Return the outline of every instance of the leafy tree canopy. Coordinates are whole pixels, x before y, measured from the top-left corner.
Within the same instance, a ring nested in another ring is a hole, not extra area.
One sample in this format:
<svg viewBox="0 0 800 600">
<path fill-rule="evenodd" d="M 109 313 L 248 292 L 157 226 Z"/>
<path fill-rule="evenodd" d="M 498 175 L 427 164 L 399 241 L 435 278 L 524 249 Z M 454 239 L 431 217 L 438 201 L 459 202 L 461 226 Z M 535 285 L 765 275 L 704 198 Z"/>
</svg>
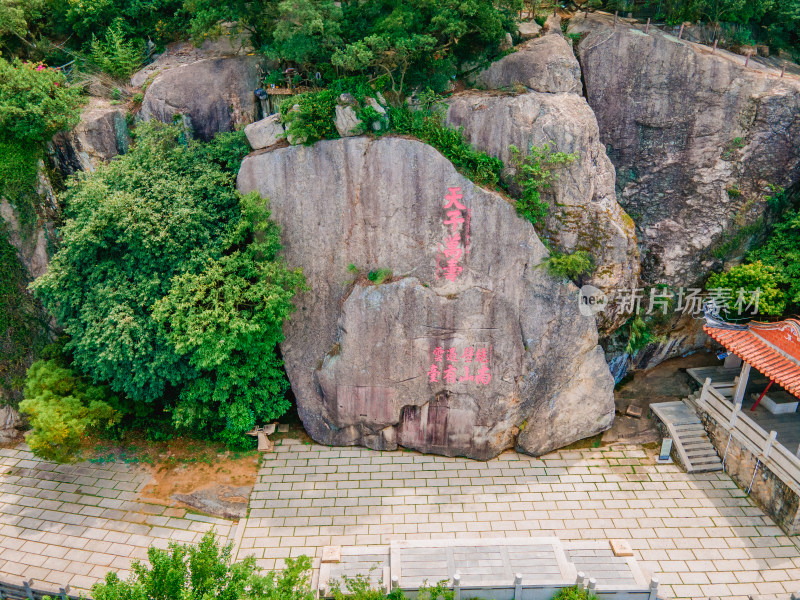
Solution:
<svg viewBox="0 0 800 600">
<path fill-rule="evenodd" d="M 93 386 L 72 370 L 62 366 L 55 360 L 39 360 L 30 367 L 25 387 L 25 398 L 20 404 L 21 412 L 28 414 L 34 431 L 26 437 L 26 442 L 37 455 L 47 459 L 62 462 L 72 459 L 84 436 L 89 430 L 108 427 L 118 422 L 121 415 L 114 407 L 118 400 L 103 386 Z"/>
<path fill-rule="evenodd" d="M 511 30 L 514 14 L 521 6 L 521 0 L 506 0 L 495 2 L 479 0 L 345 0 L 339 3 L 332 0 L 257 0 L 253 2 L 218 3 L 212 0 L 188 0 L 187 4 L 193 15 L 192 30 L 197 38 L 218 32 L 221 23 L 233 21 L 253 35 L 253 39 L 268 56 L 297 66 L 305 73 L 319 71 L 329 80 L 346 73 L 361 73 L 376 76 L 389 74 L 395 91 L 402 91 L 405 85 L 423 83 L 435 89 L 441 89 L 455 72 L 455 62 L 495 51 L 507 31 Z"/>
<path fill-rule="evenodd" d="M 186 142 L 179 127 L 144 123 L 137 128 L 136 143 L 130 152 L 78 182 L 65 194 L 67 221 L 62 231 L 63 241 L 46 274 L 31 284 L 36 294 L 72 338 L 67 345 L 77 368 L 135 403 L 149 403 L 155 415 L 162 407 L 171 413 L 175 425 L 236 444 L 242 443 L 242 433 L 258 422 L 275 418 L 289 408 L 283 394 L 287 384 L 274 348 L 281 339 L 280 325 L 292 309 L 292 295 L 304 283 L 300 271 L 287 271 L 277 257 L 279 228 L 269 221 L 264 201 L 252 196 L 241 198 L 235 189 L 234 167 L 247 151 L 242 134 L 223 134 L 208 144 Z M 264 232 L 256 242 L 254 231 Z"/>
<path fill-rule="evenodd" d="M 254 557 L 250 556 L 239 562 L 232 562 L 232 545 L 220 546 L 213 531 L 205 534 L 198 546 L 171 543 L 166 551 L 152 547 L 148 549 L 148 565 L 135 560 L 131 567 L 132 575 L 127 581 L 121 581 L 115 572 L 108 573 L 104 582 L 96 584 L 91 592 L 94 600 L 208 600 L 212 598 L 219 600 L 313 600 L 314 596 L 310 589 L 309 576 L 312 561 L 304 555 L 296 559 L 286 558 L 286 569 L 280 572 L 271 571 L 262 575 Z"/>
</svg>

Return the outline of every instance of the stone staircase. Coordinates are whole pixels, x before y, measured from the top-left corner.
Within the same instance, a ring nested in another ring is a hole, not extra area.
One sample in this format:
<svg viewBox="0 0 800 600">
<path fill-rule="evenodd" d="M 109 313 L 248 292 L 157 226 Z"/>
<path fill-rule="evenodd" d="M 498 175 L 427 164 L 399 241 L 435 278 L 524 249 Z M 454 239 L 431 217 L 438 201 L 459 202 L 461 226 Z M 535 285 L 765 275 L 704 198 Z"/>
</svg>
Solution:
<svg viewBox="0 0 800 600">
<path fill-rule="evenodd" d="M 653 412 L 664 424 L 672 438 L 674 447 L 680 461 L 689 473 L 696 472 L 707 472 L 723 470 L 722 463 L 701 422 L 697 415 L 696 409 L 699 393 L 695 393 L 682 401 L 676 401 L 653 404 L 650 406 Z"/>
</svg>

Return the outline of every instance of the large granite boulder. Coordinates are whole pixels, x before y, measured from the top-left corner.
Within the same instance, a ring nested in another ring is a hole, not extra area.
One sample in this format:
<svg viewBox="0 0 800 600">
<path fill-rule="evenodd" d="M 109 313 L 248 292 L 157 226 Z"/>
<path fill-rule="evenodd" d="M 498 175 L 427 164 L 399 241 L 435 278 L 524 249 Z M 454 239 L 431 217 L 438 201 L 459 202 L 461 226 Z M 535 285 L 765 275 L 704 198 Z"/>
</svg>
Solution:
<svg viewBox="0 0 800 600">
<path fill-rule="evenodd" d="M 256 190 L 270 201 L 273 217 L 282 226 L 283 252 L 290 267 L 302 266 L 311 290 L 297 297 L 297 311 L 285 325 L 286 338 L 281 348 L 300 416 L 309 434 L 320 443 L 339 445 L 361 444 L 376 449 L 393 449 L 399 445 L 427 452 L 487 459 L 516 444 L 521 451 L 540 454 L 607 429 L 613 420 L 613 381 L 597 341 L 596 321 L 579 313 L 576 287 L 553 279 L 540 266 L 547 253 L 530 224 L 518 217 L 507 199 L 471 184 L 437 151 L 421 142 L 399 138 L 372 139 L 356 137 L 280 149 L 245 157 L 238 176 L 238 189 L 244 193 Z M 365 275 L 387 269 L 372 280 Z"/>
<path fill-rule="evenodd" d="M 248 55 L 206 59 L 168 69 L 159 73 L 148 87 L 145 93 L 140 114 L 144 120 L 154 119 L 170 123 L 180 114 L 189 124 L 196 138 L 207 141 L 217 133 L 230 131 L 253 122 L 257 118 L 258 106 L 254 92 L 262 83 L 262 58 Z"/>
<path fill-rule="evenodd" d="M 635 288 L 639 274 L 639 256 L 634 224 L 617 202 L 614 187 L 615 171 L 602 146 L 594 114 L 584 98 L 572 93 L 547 94 L 534 92 L 517 95 L 500 95 L 469 91 L 450 97 L 447 117 L 448 124 L 463 128 L 467 138 L 472 145 L 509 163 L 511 144 L 525 152 L 533 145 L 540 147 L 551 142 L 551 150 L 577 154 L 578 158 L 570 164 L 557 169 L 558 179 L 542 194 L 550 209 L 542 230 L 560 251 L 586 250 L 591 254 L 597 267 L 594 274 L 585 281 L 612 295 L 616 290 Z M 620 318 L 609 310 L 601 315 L 606 323 L 619 325 Z"/>
<path fill-rule="evenodd" d="M 568 92 L 580 94 L 582 90 L 580 66 L 568 41 L 561 34 L 550 34 L 526 42 L 517 47 L 516 51 L 494 62 L 488 67 L 472 77 L 471 81 L 475 86 L 490 89 L 502 89 L 522 85 L 530 90 L 549 93 Z"/>
<path fill-rule="evenodd" d="M 274 114 L 250 124 L 245 127 L 244 131 L 247 138 L 248 142 L 253 150 L 263 149 L 274 145 L 280 142 L 284 139 L 285 131 L 279 114 Z"/>
<path fill-rule="evenodd" d="M 643 276 L 648 282 L 688 286 L 703 280 L 710 270 L 720 267 L 717 250 L 743 228 L 758 221 L 765 209 L 765 196 L 773 194 L 770 184 L 786 187 L 800 181 L 800 81 L 793 77 L 779 78 L 780 72 L 753 63 L 745 69 L 743 57 L 678 39 L 651 28 L 649 35 L 622 22 L 611 27 L 612 16 L 577 14 L 570 22 L 570 32 L 586 33 L 578 47 L 588 101 L 598 119 L 600 135 L 617 170 L 618 200 L 636 222 L 643 256 Z"/>
<path fill-rule="evenodd" d="M 107 100 L 92 97 L 89 106 L 81 113 L 80 122 L 73 130 L 57 134 L 49 145 L 48 150 L 56 166 L 63 174 L 68 175 L 80 171 L 94 171 L 99 165 L 128 150 L 131 140 L 127 125 L 126 111 L 118 106 L 112 106 Z"/>
</svg>

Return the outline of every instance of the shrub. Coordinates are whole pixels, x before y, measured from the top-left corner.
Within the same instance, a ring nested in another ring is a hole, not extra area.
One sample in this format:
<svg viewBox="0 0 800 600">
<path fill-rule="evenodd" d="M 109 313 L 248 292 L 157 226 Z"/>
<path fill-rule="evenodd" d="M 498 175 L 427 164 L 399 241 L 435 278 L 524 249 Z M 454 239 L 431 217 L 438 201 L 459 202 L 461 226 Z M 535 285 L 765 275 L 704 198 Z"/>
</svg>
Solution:
<svg viewBox="0 0 800 600">
<path fill-rule="evenodd" d="M 767 240 L 762 247 L 754 251 L 748 256 L 749 260 L 757 260 L 774 269 L 776 278 L 780 288 L 785 294 L 787 305 L 791 307 L 794 313 L 800 305 L 800 213 L 789 210 L 774 227 Z"/>
<path fill-rule="evenodd" d="M 368 273 L 367 279 L 371 282 L 379 285 L 392 278 L 392 270 L 387 268 L 380 268 L 382 269 L 373 270 Z"/>
<path fill-rule="evenodd" d="M 576 586 L 564 588 L 555 595 L 552 600 L 597 600 L 597 596 L 596 596 L 586 589 L 580 589 Z"/>
<path fill-rule="evenodd" d="M 39 360 L 30 367 L 24 391 L 25 398 L 20 404 L 20 411 L 29 415 L 33 431 L 25 439 L 34 454 L 46 459 L 61 462 L 72 460 L 84 436 L 91 430 L 108 428 L 118 422 L 121 415 L 112 405 L 116 404 L 116 400 L 105 387 L 89 385 L 86 380 L 70 369 L 62 367 L 54 360 Z"/>
<path fill-rule="evenodd" d="M 151 546 L 148 550 L 148 565 L 135 560 L 131 567 L 132 574 L 127 581 L 120 580 L 116 573 L 108 573 L 104 582 L 95 584 L 91 590 L 94 600 L 207 600 L 214 598 L 221 600 L 314 600 L 314 595 L 310 588 L 309 577 L 311 562 L 307 556 L 286 559 L 286 568 L 279 572 L 271 571 L 262 576 L 253 555 L 237 562 L 232 561 L 232 543 L 221 548 L 213 532 L 207 532 L 197 546 L 170 542 L 168 550 L 161 550 Z"/>
<path fill-rule="evenodd" d="M 511 166 L 515 170 L 514 181 L 521 189 L 521 195 L 516 204 L 518 214 L 535 225 L 543 222 L 548 212 L 548 205 L 541 198 L 541 192 L 551 187 L 553 181 L 558 178 L 558 173 L 553 172 L 554 168 L 569 164 L 578 158 L 577 153 L 552 152 L 549 143 L 540 148 L 532 145 L 524 156 L 516 146 L 510 146 L 511 156 Z"/>
<path fill-rule="evenodd" d="M 48 272 L 31 284 L 36 294 L 71 337 L 66 350 L 73 353 L 75 367 L 130 399 L 142 418 L 156 418 L 166 408 L 176 426 L 238 446 L 249 442 L 243 434 L 259 420 L 276 418 L 289 407 L 283 393 L 287 384 L 275 348 L 283 319 L 291 309 L 291 298 L 303 279 L 299 272 L 286 270 L 278 258 L 278 227 L 268 221 L 264 201 L 242 200 L 235 189 L 235 173 L 243 151 L 241 133 L 224 135 L 207 144 L 186 140 L 180 127 L 151 123 L 138 126 L 136 142 L 129 152 L 80 180 L 64 195 L 69 219 L 62 231 L 62 245 L 50 263 Z"/>
<path fill-rule="evenodd" d="M 69 85 L 61 72 L 40 64 L 24 63 L 17 58 L 10 62 L 0 58 L 0 140 L 7 142 L 14 141 L 36 145 L 46 142 L 57 132 L 77 125 L 81 101 L 80 89 Z"/>
<path fill-rule="evenodd" d="M 593 258 L 587 251 L 579 250 L 572 253 L 561 253 L 555 252 L 550 255 L 546 262 L 548 272 L 555 277 L 564 278 L 574 280 L 593 271 L 595 267 Z"/>
<path fill-rule="evenodd" d="M 330 89 L 318 92 L 307 92 L 284 100 L 280 107 L 281 119 L 286 129 L 286 136 L 292 140 L 309 145 L 323 139 L 334 139 L 339 137 L 334 123 L 336 102 L 338 94 Z"/>
<path fill-rule="evenodd" d="M 142 66 L 144 59 L 144 46 L 139 42 L 126 39 L 118 21 L 105 31 L 103 38 L 99 40 L 93 33 L 89 55 L 90 61 L 103 71 L 114 77 L 121 79 L 127 78 Z M 119 99 L 119 90 L 115 87 L 117 98 L 112 94 L 113 99 Z"/>
<path fill-rule="evenodd" d="M 454 129 L 445 125 L 442 113 L 435 107 L 430 110 L 420 110 L 412 111 L 407 105 L 399 108 L 390 107 L 389 112 L 394 132 L 413 136 L 431 145 L 444 155 L 460 172 L 477 184 L 493 188 L 500 187 L 500 176 L 504 166 L 501 160 L 476 150 L 465 140 L 461 129 Z"/>
<path fill-rule="evenodd" d="M 729 290 L 731 295 L 728 299 L 719 297 L 717 302 L 724 311 L 731 313 L 740 313 L 737 303 L 739 299 L 739 290 L 746 291 L 744 306 L 750 301 L 750 292 L 760 289 L 759 304 L 759 313 L 768 315 L 779 316 L 785 311 L 787 301 L 785 292 L 779 288 L 780 276 L 774 267 L 764 264 L 760 260 L 753 263 L 735 266 L 723 273 L 715 273 L 710 276 L 705 286 L 707 291 L 722 290 Z"/>
</svg>

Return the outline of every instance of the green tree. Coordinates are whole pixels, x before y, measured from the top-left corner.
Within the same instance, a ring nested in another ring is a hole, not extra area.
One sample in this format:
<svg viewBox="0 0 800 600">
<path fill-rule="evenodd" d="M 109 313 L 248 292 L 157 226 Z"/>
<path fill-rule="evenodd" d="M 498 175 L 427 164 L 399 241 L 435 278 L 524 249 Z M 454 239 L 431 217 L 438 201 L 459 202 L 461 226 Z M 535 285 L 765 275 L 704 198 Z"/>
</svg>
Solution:
<svg viewBox="0 0 800 600">
<path fill-rule="evenodd" d="M 760 289 L 759 302 L 759 313 L 774 316 L 780 316 L 786 308 L 786 294 L 779 288 L 780 276 L 774 267 L 764 264 L 759 260 L 752 263 L 735 266 L 725 272 L 711 274 L 705 286 L 708 291 L 721 290 L 730 290 L 730 298 L 717 300 L 724 305 L 719 307 L 730 313 L 740 313 L 737 305 L 740 289 L 745 293 L 745 305 L 751 298 L 750 293 Z"/>
<path fill-rule="evenodd" d="M 750 254 L 748 258 L 759 261 L 775 270 L 775 276 L 781 287 L 785 292 L 787 303 L 795 307 L 800 307 L 800 213 L 789 210 L 775 226 L 764 245 Z"/>
<path fill-rule="evenodd" d="M 221 547 L 213 532 L 207 532 L 197 546 L 170 543 L 167 551 L 152 547 L 148 549 L 149 566 L 135 560 L 131 567 L 132 575 L 127 581 L 121 581 L 115 572 L 108 573 L 104 582 L 93 585 L 92 595 L 95 600 L 208 600 L 214 598 L 218 600 L 313 600 L 314 596 L 310 588 L 309 576 L 312 562 L 306 556 L 285 559 L 286 568 L 279 572 L 271 571 L 263 576 L 252 555 L 237 563 L 232 560 L 232 544 Z"/>
<path fill-rule="evenodd" d="M 55 360 L 39 360 L 30 367 L 24 391 L 25 398 L 20 404 L 20 411 L 29 416 L 33 431 L 25 438 L 33 453 L 43 458 L 60 462 L 72 461 L 83 438 L 89 431 L 107 428 L 117 423 L 122 415 L 114 407 L 118 400 L 105 387 L 91 385 L 72 370 L 59 365 Z"/>
<path fill-rule="evenodd" d="M 166 329 L 168 338 L 178 353 L 189 357 L 189 363 L 200 375 L 185 384 L 172 414 L 177 425 L 196 428 L 214 428 L 217 423 L 226 425 L 221 437 L 231 445 L 241 440 L 241 433 L 251 428 L 255 421 L 269 421 L 281 416 L 291 406 L 284 395 L 288 386 L 282 364 L 274 350 L 283 339 L 281 325 L 294 309 L 292 302 L 295 291 L 304 286 L 301 270 L 288 271 L 277 256 L 280 247 L 278 226 L 269 219 L 270 214 L 258 194 L 254 193 L 242 198 L 243 216 L 224 255 L 208 260 L 200 272 L 188 272 L 175 277 L 169 293 L 156 303 L 153 315 Z"/>
<path fill-rule="evenodd" d="M 31 284 L 36 294 L 72 338 L 67 346 L 77 368 L 140 406 L 148 402 L 153 416 L 172 411 L 174 425 L 230 442 L 242 443 L 243 433 L 260 418 L 273 418 L 286 409 L 275 350 L 276 332 L 289 309 L 286 304 L 301 277 L 295 272 L 287 272 L 276 257 L 275 230 L 266 229 L 268 247 L 253 241 L 253 227 L 264 226 L 263 214 L 242 203 L 235 189 L 235 154 L 244 151 L 241 133 L 218 137 L 210 143 L 187 142 L 179 127 L 144 123 L 137 128 L 136 144 L 127 154 L 78 181 L 65 196 L 68 220 L 62 231 L 62 244 L 44 275 Z M 222 349 L 209 347 L 229 333 L 233 336 Z M 243 348 L 260 335 L 265 342 Z M 259 364 L 246 364 L 257 356 Z"/>
</svg>

